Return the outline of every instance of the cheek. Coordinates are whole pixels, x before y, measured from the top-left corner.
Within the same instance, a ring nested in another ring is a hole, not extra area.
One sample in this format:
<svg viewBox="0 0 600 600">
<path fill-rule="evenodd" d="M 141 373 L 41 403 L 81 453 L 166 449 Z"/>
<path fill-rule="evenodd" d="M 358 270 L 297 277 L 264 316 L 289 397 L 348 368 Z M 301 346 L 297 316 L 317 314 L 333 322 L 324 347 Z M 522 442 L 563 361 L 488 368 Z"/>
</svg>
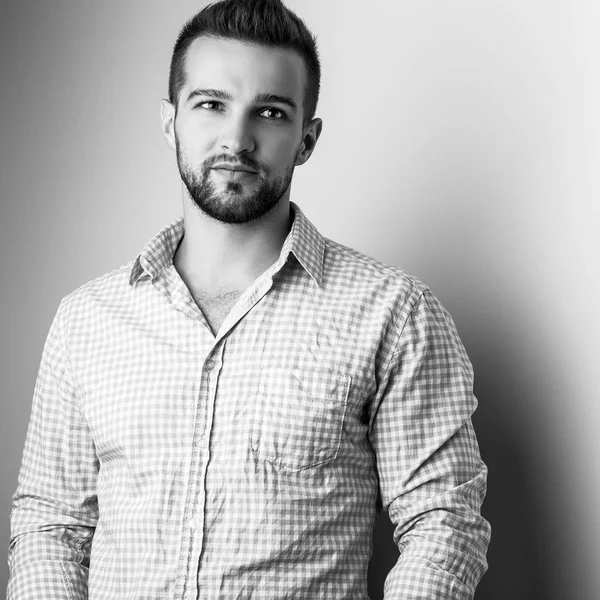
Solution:
<svg viewBox="0 0 600 600">
<path fill-rule="evenodd" d="M 275 140 L 270 149 L 270 154 L 273 158 L 273 163 L 276 164 L 279 169 L 286 169 L 290 164 L 295 162 L 298 153 L 301 147 L 301 143 L 298 136 L 293 137 L 289 134 L 285 135 L 282 135 L 279 139 Z"/>
<path fill-rule="evenodd" d="M 219 134 L 216 124 L 211 120 L 193 116 L 189 116 L 176 123 L 175 130 L 180 146 L 185 149 L 187 153 L 194 154 L 205 152 L 215 144 Z"/>
</svg>

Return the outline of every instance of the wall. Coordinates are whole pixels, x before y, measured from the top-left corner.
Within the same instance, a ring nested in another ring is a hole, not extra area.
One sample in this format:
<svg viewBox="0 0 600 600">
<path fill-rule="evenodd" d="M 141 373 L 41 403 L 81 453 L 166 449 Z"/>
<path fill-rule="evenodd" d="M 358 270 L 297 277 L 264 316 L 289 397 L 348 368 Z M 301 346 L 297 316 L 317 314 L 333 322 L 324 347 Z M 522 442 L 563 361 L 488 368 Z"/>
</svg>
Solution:
<svg viewBox="0 0 600 600">
<path fill-rule="evenodd" d="M 319 36 L 324 75 L 320 113 L 325 129 L 312 161 L 297 171 L 292 197 L 326 235 L 390 263 L 399 264 L 429 284 L 454 317 L 473 362 L 480 405 L 475 421 L 483 455 L 490 468 L 489 492 L 484 509 L 493 529 L 489 571 L 479 587 L 478 600 L 594 600 L 600 588 L 600 516 L 596 499 L 600 490 L 598 372 L 600 352 L 599 215 L 600 101 L 600 11 L 595 0 L 457 0 L 453 2 L 327 1 L 289 0 Z M 0 23 L 0 256 L 2 353 L 0 357 L 0 541 L 8 546 L 10 497 L 15 487 L 35 376 L 45 335 L 60 298 L 84 282 L 131 259 L 154 233 L 180 213 L 179 182 L 173 158 L 163 141 L 159 125 L 159 101 L 165 94 L 170 49 L 180 26 L 199 6 L 193 2 L 96 2 L 3 2 Z M 390 523 L 380 519 L 371 574 L 371 598 L 380 598 L 382 578 L 396 556 L 388 539 Z M 0 565 L 0 588 L 6 584 L 7 568 Z"/>
</svg>

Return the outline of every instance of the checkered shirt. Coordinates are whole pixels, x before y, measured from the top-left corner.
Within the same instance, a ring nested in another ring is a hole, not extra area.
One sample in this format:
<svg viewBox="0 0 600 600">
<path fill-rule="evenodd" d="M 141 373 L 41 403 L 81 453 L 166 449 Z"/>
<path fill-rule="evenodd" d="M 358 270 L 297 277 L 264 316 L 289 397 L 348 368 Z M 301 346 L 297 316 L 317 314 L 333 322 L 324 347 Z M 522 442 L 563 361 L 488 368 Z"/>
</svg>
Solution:
<svg viewBox="0 0 600 600">
<path fill-rule="evenodd" d="M 293 202 L 294 221 L 278 260 L 245 290 L 215 337 L 173 265 L 173 256 L 185 229 L 182 218 L 158 234 L 134 261 L 81 287 L 61 301 L 43 351 L 11 520 L 9 600 L 101 600 L 366 599 L 374 522 L 381 508 L 389 512 L 400 557 L 385 581 L 386 600 L 470 600 L 485 569 L 490 529 L 480 514 L 487 474 L 470 420 L 476 404 L 472 391 L 472 368 L 452 320 L 427 287 L 398 268 L 387 266 L 322 236 Z"/>
</svg>

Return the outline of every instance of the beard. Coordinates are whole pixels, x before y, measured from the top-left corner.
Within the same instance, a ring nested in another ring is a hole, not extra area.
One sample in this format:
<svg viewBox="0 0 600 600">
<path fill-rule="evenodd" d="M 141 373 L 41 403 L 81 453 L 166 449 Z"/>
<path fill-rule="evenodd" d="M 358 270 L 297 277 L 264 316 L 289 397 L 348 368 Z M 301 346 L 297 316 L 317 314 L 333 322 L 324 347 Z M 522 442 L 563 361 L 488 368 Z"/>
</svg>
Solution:
<svg viewBox="0 0 600 600">
<path fill-rule="evenodd" d="M 176 139 L 177 162 L 181 178 L 193 202 L 202 212 L 219 221 L 230 224 L 238 224 L 247 223 L 260 218 L 273 209 L 290 186 L 294 169 L 294 162 L 289 166 L 281 177 L 270 178 L 270 169 L 245 155 L 239 155 L 234 158 L 225 154 L 217 155 L 204 160 L 196 171 L 190 166 Z M 238 181 L 227 181 L 223 190 L 217 191 L 215 183 L 211 179 L 211 166 L 220 162 L 233 162 L 255 170 L 260 181 L 258 187 L 252 193 L 244 193 L 244 184 Z"/>
</svg>

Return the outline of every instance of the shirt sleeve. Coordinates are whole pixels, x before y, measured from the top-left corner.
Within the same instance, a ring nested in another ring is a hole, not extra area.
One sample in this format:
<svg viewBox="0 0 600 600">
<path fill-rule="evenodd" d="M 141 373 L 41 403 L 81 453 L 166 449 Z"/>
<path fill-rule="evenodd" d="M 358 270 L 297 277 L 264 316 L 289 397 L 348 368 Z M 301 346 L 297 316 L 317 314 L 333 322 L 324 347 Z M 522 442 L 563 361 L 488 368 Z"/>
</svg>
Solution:
<svg viewBox="0 0 600 600">
<path fill-rule="evenodd" d="M 477 584 L 487 568 L 486 553 L 490 538 L 490 525 L 479 513 L 486 489 L 487 469 L 481 457 L 470 417 L 478 404 L 473 395 L 473 371 L 452 319 L 428 289 L 416 301 L 399 334 L 396 347 L 380 385 L 381 390 L 371 411 L 370 438 L 376 456 L 382 504 L 394 526 L 394 540 L 401 554 L 385 580 L 384 597 L 388 600 L 472 600 Z"/>
<path fill-rule="evenodd" d="M 85 419 L 79 408 L 65 344 L 60 307 L 47 337 L 35 386 L 32 409 L 11 516 L 11 536 L 8 559 L 10 572 L 7 594 L 8 600 L 57 600 L 61 599 L 80 600 L 88 597 L 87 586 L 90 546 L 97 520 L 96 480 L 98 468 L 93 441 Z"/>
</svg>

